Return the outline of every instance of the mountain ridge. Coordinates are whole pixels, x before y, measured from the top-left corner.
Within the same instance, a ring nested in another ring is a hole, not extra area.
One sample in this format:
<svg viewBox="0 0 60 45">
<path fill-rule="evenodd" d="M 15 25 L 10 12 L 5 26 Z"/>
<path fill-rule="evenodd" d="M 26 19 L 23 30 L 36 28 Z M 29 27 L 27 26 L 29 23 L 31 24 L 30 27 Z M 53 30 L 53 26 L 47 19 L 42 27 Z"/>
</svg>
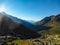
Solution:
<svg viewBox="0 0 60 45">
<path fill-rule="evenodd" d="M 42 30 L 47 31 L 49 31 L 49 34 L 60 34 L 60 14 L 57 15 L 53 16 L 55 15 L 47 17 L 46 17 L 40 21 L 39 21 L 35 23 L 38 28 L 39 26 L 39 31 L 44 31 Z M 44 27 L 40 28 L 42 27 L 40 26 L 46 26 Z M 43 28 L 48 27 L 45 29 Z M 49 27 L 51 28 L 48 28 Z"/>
<path fill-rule="evenodd" d="M 3 15 L 5 14 L 0 13 L 0 18 L 2 16 L 1 20 L 3 21 L 0 21 L 1 22 L 0 25 L 0 35 L 3 36 L 3 35 L 7 36 L 8 35 L 20 37 L 22 39 L 27 39 L 40 37 L 41 35 L 31 29 L 27 27 L 22 23 L 15 22 L 16 19 L 18 18 L 15 19 L 14 17 L 15 20 L 11 20 L 14 18 L 10 18 L 13 16 L 9 17 L 11 16 L 8 17 L 8 15 Z"/>
</svg>

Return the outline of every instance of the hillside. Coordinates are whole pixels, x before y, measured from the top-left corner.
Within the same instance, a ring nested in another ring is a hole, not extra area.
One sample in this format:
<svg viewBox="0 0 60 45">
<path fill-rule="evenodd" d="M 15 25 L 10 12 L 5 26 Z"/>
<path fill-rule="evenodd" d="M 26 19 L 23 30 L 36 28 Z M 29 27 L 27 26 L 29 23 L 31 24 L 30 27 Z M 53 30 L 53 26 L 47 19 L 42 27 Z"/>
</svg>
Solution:
<svg viewBox="0 0 60 45">
<path fill-rule="evenodd" d="M 40 35 L 36 32 L 26 26 L 22 23 L 17 21 L 17 23 L 15 20 L 18 18 L 14 17 L 16 18 L 10 18 L 13 16 L 9 17 L 7 17 L 9 16 L 1 13 L 0 14 L 0 36 L 10 36 L 8 35 L 12 36 L 19 37 L 22 39 L 27 39 L 40 37 Z M 16 19 L 14 20 L 12 19 Z"/>
<path fill-rule="evenodd" d="M 36 22 L 36 24 L 38 28 L 39 31 L 41 31 L 41 30 L 47 33 L 48 31 L 48 34 L 60 34 L 60 14 L 59 14 L 55 16 L 54 15 L 49 17 L 46 17 L 40 21 Z"/>
</svg>

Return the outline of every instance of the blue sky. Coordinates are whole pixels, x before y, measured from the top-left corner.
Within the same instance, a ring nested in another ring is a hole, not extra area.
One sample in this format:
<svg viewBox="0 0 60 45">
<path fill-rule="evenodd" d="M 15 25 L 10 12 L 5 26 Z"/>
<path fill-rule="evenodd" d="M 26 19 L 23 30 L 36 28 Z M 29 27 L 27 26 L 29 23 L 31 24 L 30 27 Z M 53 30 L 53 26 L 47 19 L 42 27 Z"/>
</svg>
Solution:
<svg viewBox="0 0 60 45">
<path fill-rule="evenodd" d="M 60 13 L 60 0 L 0 0 L 0 6 L 1 4 L 0 8 L 1 6 L 5 8 L 4 12 L 6 12 L 6 13 L 14 16 L 25 20 L 32 20 L 37 21 L 42 19 L 47 16 L 54 15 L 56 15 Z"/>
</svg>

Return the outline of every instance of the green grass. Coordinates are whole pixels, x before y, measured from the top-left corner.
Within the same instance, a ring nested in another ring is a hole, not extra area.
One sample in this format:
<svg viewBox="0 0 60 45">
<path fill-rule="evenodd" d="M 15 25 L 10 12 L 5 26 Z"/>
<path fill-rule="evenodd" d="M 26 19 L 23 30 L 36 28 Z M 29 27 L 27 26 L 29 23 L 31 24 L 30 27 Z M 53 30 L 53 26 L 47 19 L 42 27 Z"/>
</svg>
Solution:
<svg viewBox="0 0 60 45">
<path fill-rule="evenodd" d="M 7 42 L 8 45 L 11 45 L 12 43 L 20 45 L 32 45 L 32 43 L 35 43 L 31 41 L 35 40 L 37 39 L 33 39 L 31 40 L 15 40 L 11 42 Z M 56 45 L 60 44 L 60 41 L 58 40 L 52 40 L 50 41 L 54 44 L 58 44 Z M 45 43 L 48 42 L 49 42 L 49 40 L 43 39 L 38 39 Z"/>
</svg>

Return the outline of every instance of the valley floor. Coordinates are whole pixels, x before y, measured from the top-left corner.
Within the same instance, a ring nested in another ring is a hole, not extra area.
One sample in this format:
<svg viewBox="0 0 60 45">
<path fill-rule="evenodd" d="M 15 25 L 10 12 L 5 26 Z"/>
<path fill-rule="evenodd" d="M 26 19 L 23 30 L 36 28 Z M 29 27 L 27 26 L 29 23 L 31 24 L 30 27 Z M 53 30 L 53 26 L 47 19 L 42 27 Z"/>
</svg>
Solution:
<svg viewBox="0 0 60 45">
<path fill-rule="evenodd" d="M 6 41 L 9 39 L 5 38 L 7 39 L 4 39 L 0 37 L 0 45 L 3 45 L 1 44 L 6 45 L 4 44 L 9 45 L 60 45 L 60 35 L 46 35 L 46 37 L 42 39 L 42 38 L 33 39 L 29 39 L 25 40 L 15 39 L 11 41 Z M 2 41 L 7 40 L 4 42 Z M 4 36 L 3 35 L 3 37 L 4 37 Z M 9 36 L 8 35 L 8 37 L 9 37 Z"/>
</svg>

